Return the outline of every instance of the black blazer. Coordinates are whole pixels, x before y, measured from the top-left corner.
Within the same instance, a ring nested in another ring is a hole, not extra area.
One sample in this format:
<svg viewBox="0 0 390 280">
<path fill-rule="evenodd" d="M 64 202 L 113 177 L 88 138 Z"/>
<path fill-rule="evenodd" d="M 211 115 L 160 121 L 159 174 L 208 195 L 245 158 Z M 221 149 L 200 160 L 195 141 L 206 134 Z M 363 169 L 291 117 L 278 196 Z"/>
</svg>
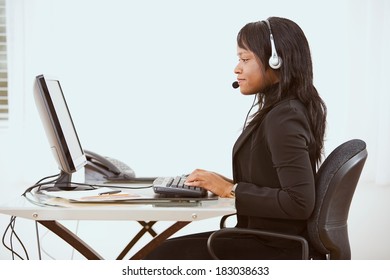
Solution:
<svg viewBox="0 0 390 280">
<path fill-rule="evenodd" d="M 315 198 L 315 184 L 314 180 L 315 166 L 315 151 L 314 142 L 307 115 L 307 110 L 299 100 L 291 99 L 280 102 L 267 114 L 260 125 L 248 126 L 238 138 L 233 149 L 233 179 L 238 185 L 236 189 L 236 203 L 238 222 L 237 226 L 282 231 L 287 233 L 302 234 L 306 227 L 306 221 L 313 211 Z"/>
</svg>

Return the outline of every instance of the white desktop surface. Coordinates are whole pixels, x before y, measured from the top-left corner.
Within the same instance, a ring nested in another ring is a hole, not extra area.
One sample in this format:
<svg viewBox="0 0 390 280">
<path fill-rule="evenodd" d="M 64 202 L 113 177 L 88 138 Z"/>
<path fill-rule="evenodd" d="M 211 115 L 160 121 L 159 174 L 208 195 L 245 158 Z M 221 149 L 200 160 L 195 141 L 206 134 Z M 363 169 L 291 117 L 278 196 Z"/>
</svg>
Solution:
<svg viewBox="0 0 390 280">
<path fill-rule="evenodd" d="M 220 198 L 212 197 L 212 199 L 197 201 L 172 201 L 166 202 L 159 200 L 155 200 L 148 202 L 126 202 L 104 203 L 100 202 L 90 203 L 72 203 L 63 199 L 52 199 L 40 198 L 27 193 L 28 199 L 23 196 L 18 197 L 6 204 L 0 205 L 0 213 L 12 216 L 34 220 L 45 226 L 64 240 L 88 259 L 103 259 L 103 257 L 75 234 L 61 224 L 62 220 L 81 220 L 110 221 L 121 220 L 136 221 L 141 224 L 143 228 L 133 238 L 117 257 L 117 259 L 123 259 L 136 242 L 146 233 L 150 233 L 154 238 L 134 255 L 131 259 L 141 259 L 173 234 L 188 224 L 194 221 L 217 217 L 235 213 L 234 199 Z M 173 221 L 176 222 L 158 235 L 152 228 L 154 223 L 159 221 Z M 142 191 L 148 193 L 153 196 L 152 189 Z"/>
<path fill-rule="evenodd" d="M 220 198 L 213 200 L 201 201 L 197 204 L 174 202 L 170 204 L 140 203 L 71 203 L 58 201 L 61 206 L 43 205 L 38 205 L 31 202 L 22 195 L 9 202 L 0 206 L 0 213 L 12 216 L 20 217 L 33 220 L 102 220 L 114 220 L 173 221 L 193 221 L 207 219 L 237 212 L 234 206 L 234 199 Z"/>
</svg>

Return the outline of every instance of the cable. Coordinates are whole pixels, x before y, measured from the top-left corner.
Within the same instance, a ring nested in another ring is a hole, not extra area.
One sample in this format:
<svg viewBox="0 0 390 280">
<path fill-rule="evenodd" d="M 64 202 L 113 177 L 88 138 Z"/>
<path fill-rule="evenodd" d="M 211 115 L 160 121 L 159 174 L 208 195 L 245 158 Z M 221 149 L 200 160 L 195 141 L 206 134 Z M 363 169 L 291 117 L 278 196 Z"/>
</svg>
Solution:
<svg viewBox="0 0 390 280">
<path fill-rule="evenodd" d="M 146 189 L 151 188 L 154 186 L 152 185 L 142 186 L 132 187 L 128 185 L 124 186 L 116 185 L 103 184 L 105 185 L 96 184 L 92 184 L 92 186 L 98 187 L 102 187 L 117 188 L 134 189 Z"/>
<path fill-rule="evenodd" d="M 27 195 L 26 194 L 26 193 L 31 192 L 34 188 L 39 187 L 43 185 L 55 183 L 59 177 L 60 175 L 60 173 L 57 174 L 48 176 L 41 179 L 33 185 L 26 189 L 22 195 L 23 196 Z M 41 183 L 42 181 L 53 177 L 57 177 L 57 178 L 51 181 L 43 183 Z"/>
<path fill-rule="evenodd" d="M 14 230 L 15 224 L 16 216 L 11 216 L 10 221 L 3 235 L 2 239 L 2 243 L 4 247 L 12 253 L 12 258 L 14 261 L 16 255 L 19 259 L 24 260 L 24 258 L 13 249 L 13 244 L 12 239 L 14 235 L 17 239 L 22 247 L 26 256 L 27 261 L 29 258 L 27 251 L 24 245 L 21 241 L 17 234 L 16 235 L 15 228 Z M 10 229 L 13 231 L 11 231 L 10 240 L 10 248 L 5 242 L 5 238 L 7 234 Z"/>
<path fill-rule="evenodd" d="M 75 232 L 76 236 L 78 235 L 79 225 L 80 221 L 78 220 L 77 219 Z M 75 249 L 74 247 L 73 247 L 71 255 L 71 260 L 72 260 L 74 259 Z"/>
<path fill-rule="evenodd" d="M 53 260 L 56 260 L 53 256 L 48 253 L 44 247 L 44 242 L 43 242 L 47 234 L 51 232 L 49 230 L 45 230 L 47 231 L 41 236 L 41 244 L 42 242 L 41 248 L 42 252 L 48 257 Z"/>
<path fill-rule="evenodd" d="M 11 225 L 12 233 L 10 237 L 10 241 L 12 241 L 12 236 L 14 235 L 17 239 L 18 240 L 20 245 L 21 245 L 26 256 L 26 259 L 29 260 L 29 258 L 28 253 L 23 243 L 19 237 L 16 233 L 15 229 L 16 217 L 16 215 L 13 222 Z"/>
<path fill-rule="evenodd" d="M 241 131 L 244 131 L 247 125 L 248 118 L 250 113 L 256 104 L 255 103 L 257 98 L 257 94 L 256 93 L 252 104 L 246 116 L 244 123 L 243 130 Z"/>
<path fill-rule="evenodd" d="M 6 245 L 5 240 L 6 235 L 8 231 L 11 226 L 11 225 L 14 221 L 16 217 L 15 216 L 11 216 L 10 221 L 4 232 L 2 239 L 2 243 L 5 248 L 12 252 L 12 259 L 14 259 L 14 253 L 13 249 L 12 242 L 10 244 L 11 248 Z M 23 258 L 18 255 L 18 257 L 22 259 Z"/>
<path fill-rule="evenodd" d="M 35 188 L 37 188 L 37 191 L 40 191 L 41 187 L 47 185 L 56 183 L 59 178 L 60 178 L 61 174 L 57 174 L 49 176 L 48 176 L 40 180 L 33 185 L 26 189 L 22 195 L 22 196 L 26 196 L 26 194 L 30 192 Z M 100 187 L 121 188 L 123 188 L 123 186 L 104 184 L 105 185 L 97 184 L 82 183 L 72 182 L 64 182 L 64 184 L 69 184 L 79 186 L 86 186 L 91 187 L 92 190 L 97 188 Z M 132 187 L 126 185 L 126 189 L 145 189 L 150 188 L 153 186 L 152 185 Z M 41 182 L 52 177 L 56 177 L 56 178 L 50 181 L 45 182 Z"/>
<path fill-rule="evenodd" d="M 13 242 L 14 236 L 16 238 L 23 249 L 25 256 L 28 261 L 29 258 L 28 253 L 23 243 L 17 234 L 16 235 L 15 226 L 16 216 L 11 216 L 10 222 L 4 232 L 2 239 L 2 243 L 4 247 L 12 253 L 12 258 L 14 261 L 15 256 L 24 261 L 24 258 L 14 250 Z M 37 189 L 36 192 L 40 192 L 42 187 L 46 185 L 55 184 L 61 176 L 61 173 L 48 176 L 41 179 L 33 185 L 29 187 L 24 191 L 22 195 L 29 201 L 34 204 L 39 205 L 46 204 L 44 203 L 35 201 L 29 198 L 27 195 L 29 193 L 31 194 L 34 189 Z M 124 188 L 117 185 L 112 185 L 104 184 L 106 185 L 69 182 L 65 182 L 65 184 L 69 184 L 81 186 L 89 186 L 92 190 L 101 187 L 120 188 Z M 38 224 L 35 220 L 36 228 L 37 243 L 38 249 L 39 259 L 42 259 L 41 251 L 41 247 L 39 235 Z M 143 189 L 150 188 L 153 186 L 151 185 L 146 186 L 130 187 L 127 184 L 126 189 Z M 10 239 L 9 238 L 10 247 L 6 244 L 5 240 L 7 233 L 11 230 Z M 72 258 L 74 258 L 74 252 L 72 252 Z M 52 257 L 44 251 L 51 259 Z M 44 181 L 53 178 L 54 180 Z M 78 223 L 77 228 L 78 230 Z"/>
</svg>

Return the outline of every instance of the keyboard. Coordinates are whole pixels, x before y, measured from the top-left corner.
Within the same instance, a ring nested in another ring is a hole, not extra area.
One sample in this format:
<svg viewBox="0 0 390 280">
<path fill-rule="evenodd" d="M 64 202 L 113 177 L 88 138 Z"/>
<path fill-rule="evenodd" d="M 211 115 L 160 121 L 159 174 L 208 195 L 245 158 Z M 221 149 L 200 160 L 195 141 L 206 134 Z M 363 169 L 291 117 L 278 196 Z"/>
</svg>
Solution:
<svg viewBox="0 0 390 280">
<path fill-rule="evenodd" d="M 169 177 L 158 177 L 154 180 L 153 184 L 153 188 L 154 192 L 158 194 L 162 194 L 166 196 L 175 197 L 187 197 L 194 198 L 205 197 L 208 193 L 206 189 L 198 187 L 194 187 L 184 184 L 186 177 L 184 174 L 183 176 Z"/>
</svg>

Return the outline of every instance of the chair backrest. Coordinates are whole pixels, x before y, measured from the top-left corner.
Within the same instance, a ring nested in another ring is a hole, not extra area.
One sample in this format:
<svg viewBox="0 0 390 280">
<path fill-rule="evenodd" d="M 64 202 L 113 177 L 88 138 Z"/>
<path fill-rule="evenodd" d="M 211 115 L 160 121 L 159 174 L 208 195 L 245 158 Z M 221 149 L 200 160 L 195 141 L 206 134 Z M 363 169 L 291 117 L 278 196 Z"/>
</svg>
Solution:
<svg viewBox="0 0 390 280">
<path fill-rule="evenodd" d="M 351 254 L 347 224 L 349 209 L 359 178 L 367 157 L 366 143 L 358 139 L 354 139 L 346 142 L 336 148 L 325 160 L 319 169 L 316 176 L 316 203 L 314 211 L 308 222 L 308 232 L 311 243 L 319 253 L 328 255 L 330 259 L 351 259 Z"/>
</svg>

